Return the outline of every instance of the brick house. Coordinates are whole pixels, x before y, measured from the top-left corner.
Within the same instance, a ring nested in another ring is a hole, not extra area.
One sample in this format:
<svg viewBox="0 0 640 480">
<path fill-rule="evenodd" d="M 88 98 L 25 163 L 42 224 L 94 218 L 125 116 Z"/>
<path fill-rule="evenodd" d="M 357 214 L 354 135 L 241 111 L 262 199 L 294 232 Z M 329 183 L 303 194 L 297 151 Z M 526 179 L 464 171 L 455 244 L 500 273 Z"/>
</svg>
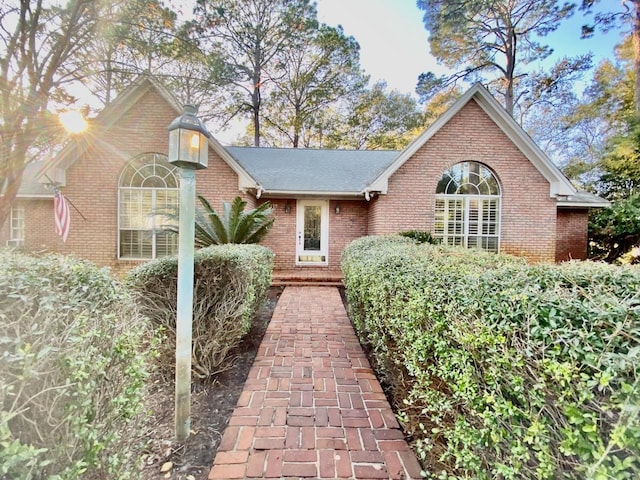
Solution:
<svg viewBox="0 0 640 480">
<path fill-rule="evenodd" d="M 217 208 L 240 194 L 252 208 L 267 200 L 272 204 L 276 220 L 264 243 L 276 253 L 276 270 L 303 276 L 319 272 L 339 273 L 340 253 L 349 242 L 364 235 L 384 235 L 412 229 L 428 231 L 446 243 L 524 256 L 533 261 L 559 261 L 586 258 L 588 209 L 607 205 L 606 201 L 592 195 L 577 191 L 484 87 L 478 84 L 466 92 L 451 108 L 402 151 L 366 151 L 224 147 L 212 137 L 209 144 L 208 169 L 196 171 L 196 189 Z M 32 165 L 8 221 L 0 235 L 0 240 L 32 250 L 47 250 L 80 256 L 121 273 L 142 261 L 177 252 L 177 239 L 154 228 L 157 221 L 149 212 L 178 203 L 179 171 L 166 161 L 169 123 L 183 110 L 171 93 L 151 78 L 141 77 L 98 115 L 84 135 L 70 141 L 56 158 L 39 170 Z M 45 184 L 56 183 L 72 204 L 72 226 L 66 244 L 53 232 L 53 191 Z"/>
</svg>

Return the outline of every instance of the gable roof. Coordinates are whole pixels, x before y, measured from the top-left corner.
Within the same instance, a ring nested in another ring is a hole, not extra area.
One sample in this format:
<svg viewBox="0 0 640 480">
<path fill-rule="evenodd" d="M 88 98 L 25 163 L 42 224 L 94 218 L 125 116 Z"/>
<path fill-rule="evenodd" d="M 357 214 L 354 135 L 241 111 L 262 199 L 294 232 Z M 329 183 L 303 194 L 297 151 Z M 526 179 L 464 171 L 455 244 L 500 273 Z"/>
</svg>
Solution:
<svg viewBox="0 0 640 480">
<path fill-rule="evenodd" d="M 46 185 L 37 181 L 36 179 L 43 167 L 44 162 L 39 160 L 31 162 L 24 167 L 23 178 L 16 198 L 53 198 L 53 189 Z"/>
<path fill-rule="evenodd" d="M 163 85 L 151 76 L 142 75 L 137 78 L 97 115 L 93 122 L 94 123 L 107 128 L 117 123 L 131 108 L 135 108 L 138 101 L 150 90 L 155 90 L 167 103 L 175 111 L 177 116 L 183 114 L 183 107 L 174 95 Z M 38 181 L 42 183 L 48 183 L 52 181 L 61 186 L 66 185 L 66 170 L 80 157 L 82 152 L 87 149 L 89 145 L 87 137 L 80 136 L 69 140 L 59 154 L 41 170 L 37 176 Z M 209 141 L 209 147 L 219 155 L 234 171 L 238 176 L 240 185 L 244 187 L 254 187 L 256 182 L 229 154 L 225 149 L 215 138 L 211 137 Z M 170 120 L 168 118 L 167 127 Z"/>
<path fill-rule="evenodd" d="M 211 136 L 208 144 L 238 176 L 239 189 L 256 192 L 257 198 L 262 195 L 273 196 L 315 195 L 332 196 L 364 196 L 368 200 L 372 192 L 387 194 L 388 179 L 463 108 L 472 98 L 530 161 L 550 184 L 550 196 L 558 197 L 558 207 L 601 207 L 610 204 L 601 198 L 578 191 L 528 135 L 481 84 L 477 83 L 462 96 L 428 128 L 402 151 L 335 150 L 251 147 L 224 147 Z M 108 129 L 127 113 L 149 90 L 154 89 L 179 116 L 184 110 L 174 95 L 153 77 L 141 75 L 100 113 L 92 122 Z M 22 197 L 51 196 L 42 185 L 53 182 L 61 186 L 66 185 L 66 171 L 89 145 L 87 137 L 71 138 L 57 156 L 32 177 L 38 181 L 24 182 L 20 192 Z"/>
<path fill-rule="evenodd" d="M 231 147 L 225 148 L 251 176 L 257 180 L 259 187 L 265 195 L 325 195 L 362 196 L 367 186 L 397 158 L 399 151 L 334 150 L 278 148 Z"/>
<path fill-rule="evenodd" d="M 392 164 L 371 183 L 369 190 L 383 193 L 387 191 L 389 178 L 463 108 L 472 98 L 529 160 L 533 165 L 550 184 L 550 197 L 575 195 L 576 190 L 571 183 L 560 171 L 547 156 L 489 92 L 482 84 L 476 83 L 427 129 L 404 149 Z"/>
</svg>

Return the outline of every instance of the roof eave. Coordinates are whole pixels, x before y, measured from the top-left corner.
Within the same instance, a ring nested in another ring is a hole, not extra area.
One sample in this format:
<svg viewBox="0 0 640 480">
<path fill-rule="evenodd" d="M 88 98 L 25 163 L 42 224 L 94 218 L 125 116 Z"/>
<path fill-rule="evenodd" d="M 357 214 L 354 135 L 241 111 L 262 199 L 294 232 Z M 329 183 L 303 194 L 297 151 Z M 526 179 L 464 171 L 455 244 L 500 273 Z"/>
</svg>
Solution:
<svg viewBox="0 0 640 480">
<path fill-rule="evenodd" d="M 611 206 L 610 202 L 606 201 L 600 202 L 560 202 L 556 203 L 558 208 L 606 208 Z"/>
<path fill-rule="evenodd" d="M 249 174 L 249 172 L 243 168 L 237 160 L 212 136 L 209 139 L 209 145 L 238 176 L 238 186 L 239 190 L 244 190 L 254 188 L 260 188 L 259 182 Z"/>
<path fill-rule="evenodd" d="M 364 196 L 364 192 L 352 192 L 330 191 L 319 191 L 297 190 L 276 190 L 262 189 L 261 198 L 267 197 L 276 198 L 276 197 L 280 198 L 307 197 L 311 197 L 354 198 L 359 198 Z"/>
<path fill-rule="evenodd" d="M 171 92 L 159 82 L 148 76 L 139 76 L 133 83 L 131 88 L 126 90 L 100 112 L 95 120 L 102 127 L 110 127 L 127 111 L 134 106 L 139 99 L 151 89 L 155 88 L 160 95 L 175 111 L 177 116 L 182 113 L 183 107 Z M 69 141 L 57 156 L 35 177 L 40 183 L 50 183 L 51 180 L 60 186 L 66 186 L 66 169 L 73 164 L 82 152 L 76 152 L 84 148 L 73 141 Z M 258 182 L 233 158 L 215 138 L 209 137 L 209 145 L 238 176 L 238 186 L 240 190 L 247 188 L 254 188 L 258 186 Z"/>
<path fill-rule="evenodd" d="M 571 183 L 553 163 L 549 157 L 544 153 L 534 141 L 515 121 L 489 92 L 482 85 L 477 84 L 473 97 L 478 104 L 496 123 L 499 127 L 509 138 L 523 153 L 531 162 L 538 171 L 549 181 L 550 187 L 550 196 L 575 194 L 577 190 Z"/>
<path fill-rule="evenodd" d="M 53 199 L 54 196 L 53 193 L 18 193 L 15 198 L 26 199 Z"/>
</svg>

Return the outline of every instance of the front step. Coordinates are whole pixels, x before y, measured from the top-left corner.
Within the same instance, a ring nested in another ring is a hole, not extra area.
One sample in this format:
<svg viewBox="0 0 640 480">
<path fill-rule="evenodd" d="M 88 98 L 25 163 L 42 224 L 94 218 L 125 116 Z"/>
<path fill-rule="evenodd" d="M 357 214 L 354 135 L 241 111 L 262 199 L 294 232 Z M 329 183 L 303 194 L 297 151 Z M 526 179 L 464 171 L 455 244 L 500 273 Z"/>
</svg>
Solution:
<svg viewBox="0 0 640 480">
<path fill-rule="evenodd" d="M 337 281 L 329 280 L 325 281 L 308 279 L 304 280 L 300 279 L 273 279 L 271 285 L 275 287 L 278 286 L 319 286 L 338 287 L 342 287 L 343 285 L 342 281 Z"/>
<path fill-rule="evenodd" d="M 343 286 L 342 279 L 342 273 L 338 270 L 326 270 L 297 269 L 293 270 L 277 270 L 273 272 L 271 286 L 332 286 L 339 287 Z"/>
</svg>

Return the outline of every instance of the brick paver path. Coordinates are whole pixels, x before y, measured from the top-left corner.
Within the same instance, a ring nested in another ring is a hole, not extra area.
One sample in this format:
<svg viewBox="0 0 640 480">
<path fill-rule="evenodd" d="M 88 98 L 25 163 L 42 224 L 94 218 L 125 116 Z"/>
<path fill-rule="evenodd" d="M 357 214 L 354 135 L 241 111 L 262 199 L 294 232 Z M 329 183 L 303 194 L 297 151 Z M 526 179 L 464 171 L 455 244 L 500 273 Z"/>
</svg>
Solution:
<svg viewBox="0 0 640 480">
<path fill-rule="evenodd" d="M 235 410 L 226 429 L 208 479 L 265 478 L 388 478 L 397 479 L 420 478 L 420 466 L 404 439 L 394 415 L 357 339 L 343 306 L 338 289 L 332 287 L 286 287 L 279 300 Z"/>
</svg>

